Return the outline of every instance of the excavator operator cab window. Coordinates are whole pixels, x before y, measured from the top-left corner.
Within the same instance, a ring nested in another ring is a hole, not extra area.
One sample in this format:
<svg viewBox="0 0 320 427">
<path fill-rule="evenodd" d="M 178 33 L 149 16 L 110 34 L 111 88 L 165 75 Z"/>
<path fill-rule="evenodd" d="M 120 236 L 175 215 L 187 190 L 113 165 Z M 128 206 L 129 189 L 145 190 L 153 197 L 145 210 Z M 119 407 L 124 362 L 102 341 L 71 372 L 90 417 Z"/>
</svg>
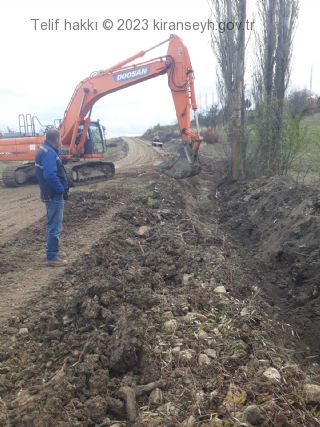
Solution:
<svg viewBox="0 0 320 427">
<path fill-rule="evenodd" d="M 87 139 L 85 146 L 85 153 L 88 154 L 100 154 L 104 153 L 105 149 L 105 147 L 103 135 L 100 125 L 98 122 L 91 122 L 88 131 L 89 135 L 89 142 Z"/>
<path fill-rule="evenodd" d="M 104 153 L 105 149 L 105 145 L 103 136 L 101 128 L 98 122 L 91 122 L 88 130 L 84 146 L 84 150 L 85 154 L 100 154 Z M 78 132 L 75 143 L 77 146 L 80 142 L 81 137 L 83 130 L 83 125 L 81 124 L 78 129 Z"/>
</svg>

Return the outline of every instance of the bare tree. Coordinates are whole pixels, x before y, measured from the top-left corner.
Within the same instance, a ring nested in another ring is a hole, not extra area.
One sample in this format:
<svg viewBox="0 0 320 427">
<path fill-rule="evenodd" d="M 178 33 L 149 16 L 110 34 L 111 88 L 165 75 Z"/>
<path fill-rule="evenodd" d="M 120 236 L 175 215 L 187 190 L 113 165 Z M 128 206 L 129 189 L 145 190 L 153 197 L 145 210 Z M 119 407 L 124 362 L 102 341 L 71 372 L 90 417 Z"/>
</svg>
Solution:
<svg viewBox="0 0 320 427">
<path fill-rule="evenodd" d="M 310 90 L 306 89 L 299 90 L 294 90 L 289 94 L 287 99 L 288 103 L 289 110 L 293 117 L 300 115 L 304 115 L 316 108 L 316 98 L 314 94 Z"/>
<path fill-rule="evenodd" d="M 220 88 L 219 92 L 222 96 L 221 103 L 226 115 L 227 131 L 228 140 L 231 146 L 232 158 L 232 178 L 236 180 L 240 175 L 244 173 L 245 147 L 245 110 L 244 87 L 245 61 L 245 36 L 246 10 L 246 0 L 209 0 L 210 7 L 216 22 L 227 22 L 232 23 L 236 21 L 242 25 L 241 29 L 233 30 L 226 30 L 226 32 L 212 32 L 212 46 L 217 58 L 219 66 Z"/>
<path fill-rule="evenodd" d="M 261 174 L 273 174 L 278 172 L 278 167 L 281 162 L 281 152 L 280 148 L 284 117 L 284 101 L 290 75 L 290 68 L 292 53 L 293 37 L 298 15 L 298 8 L 299 0 L 258 0 L 259 12 L 262 24 L 262 32 L 256 36 L 259 61 L 255 79 L 255 87 L 254 92 L 257 117 L 259 144 L 256 152 L 254 164 L 256 170 Z"/>
</svg>

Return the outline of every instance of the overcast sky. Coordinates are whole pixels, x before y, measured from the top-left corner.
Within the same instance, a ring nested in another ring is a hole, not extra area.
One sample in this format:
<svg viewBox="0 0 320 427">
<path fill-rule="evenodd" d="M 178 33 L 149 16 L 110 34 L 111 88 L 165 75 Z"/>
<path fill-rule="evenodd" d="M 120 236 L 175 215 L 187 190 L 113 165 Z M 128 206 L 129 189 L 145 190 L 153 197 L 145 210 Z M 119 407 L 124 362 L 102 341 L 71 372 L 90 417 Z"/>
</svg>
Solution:
<svg viewBox="0 0 320 427">
<path fill-rule="evenodd" d="M 7 126 L 17 129 L 18 113 L 31 113 L 47 124 L 57 118 L 61 118 L 76 85 L 93 71 L 107 68 L 139 51 L 144 50 L 166 39 L 173 31 L 161 29 L 160 21 L 206 22 L 209 16 L 208 0 L 163 0 L 159 1 L 141 0 L 129 0 L 107 1 L 97 0 L 68 2 L 60 0 L 51 1 L 29 0 L 2 0 L 1 5 L 0 38 L 1 42 L 0 91 L 0 130 L 6 130 Z M 162 76 L 104 97 L 94 107 L 92 119 L 99 118 L 106 127 L 110 136 L 142 133 L 146 128 L 159 122 L 163 124 L 175 122 L 175 113 L 166 76 Z M 299 23 L 296 33 L 292 69 L 291 86 L 295 88 L 309 88 L 311 66 L 313 69 L 313 90 L 320 94 L 320 73 L 319 32 L 320 0 L 301 0 Z M 181 37 L 188 48 L 195 73 L 198 102 L 203 108 L 212 103 L 216 84 L 216 62 L 210 46 L 210 34 L 208 30 L 175 31 Z M 147 19 L 149 29 L 145 31 L 116 30 L 122 19 Z M 85 21 L 97 22 L 98 30 L 64 31 L 64 18 L 69 22 L 78 22 L 81 18 Z M 60 19 L 57 30 L 42 30 L 38 27 L 41 21 L 48 23 L 49 19 Z M 150 54 L 149 58 L 166 54 L 166 46 L 162 46 Z M 104 30 L 102 24 L 105 19 L 112 19 L 114 26 L 112 30 Z M 255 19 L 253 7 L 256 0 L 249 0 L 250 11 L 248 17 L 250 21 Z M 36 31 L 33 19 L 39 19 Z M 153 28 L 154 19 L 158 24 Z M 252 35 L 250 45 L 255 40 Z"/>
</svg>

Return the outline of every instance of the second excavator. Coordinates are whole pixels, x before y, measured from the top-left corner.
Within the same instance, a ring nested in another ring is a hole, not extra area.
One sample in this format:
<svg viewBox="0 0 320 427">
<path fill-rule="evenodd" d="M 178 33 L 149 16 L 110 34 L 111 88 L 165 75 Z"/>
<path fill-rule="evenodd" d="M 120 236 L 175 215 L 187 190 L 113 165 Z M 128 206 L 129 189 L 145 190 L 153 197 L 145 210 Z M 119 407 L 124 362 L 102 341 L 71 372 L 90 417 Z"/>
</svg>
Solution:
<svg viewBox="0 0 320 427">
<path fill-rule="evenodd" d="M 198 152 L 201 141 L 197 116 L 197 108 L 194 84 L 194 75 L 188 51 L 186 47 L 178 36 L 172 34 L 169 39 L 145 51 L 141 51 L 127 59 L 105 70 L 95 72 L 79 83 L 74 92 L 67 107 L 63 118 L 58 125 L 61 136 L 61 158 L 65 164 L 71 186 L 90 181 L 109 179 L 114 175 L 115 169 L 113 163 L 104 160 L 105 145 L 102 130 L 99 122 L 91 121 L 91 115 L 93 107 L 98 100 L 106 95 L 159 76 L 164 74 L 168 75 L 168 84 L 171 91 L 182 141 L 176 157 L 170 163 L 159 167 L 161 171 L 175 178 L 183 178 L 198 174 L 200 170 Z M 44 141 L 44 135 L 36 135 L 35 128 L 35 117 L 19 115 L 19 134 L 9 138 L 0 138 L 0 161 L 17 162 L 25 162 L 7 167 L 3 174 L 3 182 L 6 186 L 13 187 L 21 185 L 35 178 L 35 172 L 34 161 L 37 150 Z M 168 43 L 167 54 L 147 61 L 131 64 L 136 60 L 164 43 Z M 194 111 L 195 116 L 196 132 L 191 129 L 190 110 Z"/>
</svg>

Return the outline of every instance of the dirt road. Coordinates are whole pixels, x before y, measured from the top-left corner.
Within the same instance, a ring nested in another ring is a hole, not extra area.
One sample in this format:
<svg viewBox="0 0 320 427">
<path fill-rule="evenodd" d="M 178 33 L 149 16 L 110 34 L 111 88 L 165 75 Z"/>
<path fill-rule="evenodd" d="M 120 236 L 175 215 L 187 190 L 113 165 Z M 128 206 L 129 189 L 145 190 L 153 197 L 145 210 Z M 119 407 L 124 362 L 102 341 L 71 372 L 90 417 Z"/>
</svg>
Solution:
<svg viewBox="0 0 320 427">
<path fill-rule="evenodd" d="M 149 169 L 159 164 L 162 160 L 162 155 L 161 150 L 157 149 L 153 147 L 148 143 L 138 138 L 133 138 L 123 137 L 124 141 L 128 144 L 129 150 L 129 155 L 125 157 L 116 163 L 116 170 L 118 170 L 125 173 L 127 170 L 140 172 L 139 171 L 151 170 Z"/>
<path fill-rule="evenodd" d="M 0 198 L 1 202 L 0 219 L 0 244 L 5 242 L 21 230 L 43 217 L 44 213 L 44 207 L 39 198 L 39 190 L 37 185 L 31 185 L 19 188 L 12 188 L 0 187 Z M 135 173 L 142 172 L 153 166 L 161 162 L 161 157 L 160 152 L 138 138 L 129 138 L 124 138 L 129 148 L 128 156 L 115 163 L 117 173 L 121 173 L 121 177 L 127 173 Z M 88 189 L 104 187 L 100 184 L 97 186 L 88 185 Z M 85 187 L 80 187 L 71 191 L 83 191 Z"/>
</svg>

